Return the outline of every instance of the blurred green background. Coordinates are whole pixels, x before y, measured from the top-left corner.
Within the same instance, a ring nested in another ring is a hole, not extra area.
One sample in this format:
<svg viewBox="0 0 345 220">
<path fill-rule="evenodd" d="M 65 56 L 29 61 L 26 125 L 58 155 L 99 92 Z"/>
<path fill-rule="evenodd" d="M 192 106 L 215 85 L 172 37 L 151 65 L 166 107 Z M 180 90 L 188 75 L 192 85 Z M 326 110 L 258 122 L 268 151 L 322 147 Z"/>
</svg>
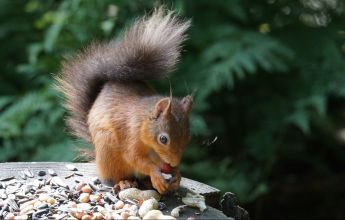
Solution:
<svg viewBox="0 0 345 220">
<path fill-rule="evenodd" d="M 209 184 L 222 190 L 235 192 L 243 205 L 250 213 L 252 219 L 345 219 L 345 193 L 345 23 L 345 3 L 341 0 L 231 0 L 227 1 L 215 0 L 138 1 L 114 0 L 91 1 L 71 0 L 0 0 L 0 150 L 0 161 L 72 161 L 77 154 L 77 146 L 83 145 L 67 134 L 63 120 L 65 112 L 61 105 L 61 95 L 53 89 L 53 75 L 58 73 L 60 62 L 64 56 L 74 53 L 95 39 L 104 40 L 116 38 L 134 19 L 162 3 L 175 10 L 184 18 L 192 18 L 192 25 L 178 69 L 171 78 L 174 96 L 195 93 L 195 103 L 191 118 L 193 137 L 190 146 L 185 154 L 181 168 L 183 175 Z M 154 85 L 162 94 L 169 94 L 169 82 L 165 81 Z"/>
</svg>

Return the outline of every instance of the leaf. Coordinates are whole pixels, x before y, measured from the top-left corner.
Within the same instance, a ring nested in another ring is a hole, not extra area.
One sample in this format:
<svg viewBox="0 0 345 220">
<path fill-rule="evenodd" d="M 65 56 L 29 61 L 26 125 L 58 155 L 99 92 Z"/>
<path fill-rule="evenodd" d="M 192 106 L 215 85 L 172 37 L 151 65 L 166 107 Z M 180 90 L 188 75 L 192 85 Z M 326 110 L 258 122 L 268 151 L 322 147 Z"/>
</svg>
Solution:
<svg viewBox="0 0 345 220">
<path fill-rule="evenodd" d="M 292 114 L 287 118 L 286 122 L 289 123 L 293 124 L 303 131 L 304 133 L 309 134 L 310 132 L 309 114 L 303 110 L 298 110 L 300 111 L 297 111 Z"/>
</svg>

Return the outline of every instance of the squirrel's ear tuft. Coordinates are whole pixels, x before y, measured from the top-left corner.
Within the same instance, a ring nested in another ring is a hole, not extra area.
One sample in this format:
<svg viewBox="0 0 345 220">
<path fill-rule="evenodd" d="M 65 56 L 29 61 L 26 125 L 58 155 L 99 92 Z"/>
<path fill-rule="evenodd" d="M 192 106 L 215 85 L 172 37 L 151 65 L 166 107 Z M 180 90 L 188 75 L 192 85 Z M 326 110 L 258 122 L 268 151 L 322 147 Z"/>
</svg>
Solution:
<svg viewBox="0 0 345 220">
<path fill-rule="evenodd" d="M 166 115 L 170 114 L 171 110 L 171 99 L 169 98 L 162 98 L 156 103 L 154 111 L 154 118 L 159 118 L 159 117 L 161 114 Z"/>
<path fill-rule="evenodd" d="M 190 112 L 192 108 L 193 100 L 192 96 L 188 95 L 189 96 L 186 96 L 182 99 L 180 103 L 181 103 L 181 106 L 184 113 L 188 114 Z"/>
</svg>

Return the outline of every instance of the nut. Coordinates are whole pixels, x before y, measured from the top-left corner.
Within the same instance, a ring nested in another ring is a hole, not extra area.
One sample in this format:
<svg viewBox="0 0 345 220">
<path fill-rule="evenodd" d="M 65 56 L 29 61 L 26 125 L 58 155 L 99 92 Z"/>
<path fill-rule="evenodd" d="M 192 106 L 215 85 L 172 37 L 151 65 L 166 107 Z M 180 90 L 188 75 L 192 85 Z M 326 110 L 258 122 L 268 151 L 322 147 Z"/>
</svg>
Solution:
<svg viewBox="0 0 345 220">
<path fill-rule="evenodd" d="M 92 192 L 92 188 L 88 185 L 86 185 L 82 187 L 81 190 L 83 193 L 91 193 Z"/>
<path fill-rule="evenodd" d="M 121 200 L 119 200 L 119 201 L 115 203 L 115 209 L 117 210 L 118 209 L 122 209 L 124 206 L 125 205 L 123 201 Z"/>
<path fill-rule="evenodd" d="M 140 217 L 144 217 L 149 211 L 156 209 L 158 209 L 158 205 L 159 205 L 157 200 L 153 198 L 147 200 L 145 200 L 141 206 L 139 210 L 139 213 Z"/>
<path fill-rule="evenodd" d="M 89 202 L 90 197 L 89 193 L 82 193 L 81 195 L 80 193 L 79 200 L 81 203 L 85 203 Z"/>
</svg>

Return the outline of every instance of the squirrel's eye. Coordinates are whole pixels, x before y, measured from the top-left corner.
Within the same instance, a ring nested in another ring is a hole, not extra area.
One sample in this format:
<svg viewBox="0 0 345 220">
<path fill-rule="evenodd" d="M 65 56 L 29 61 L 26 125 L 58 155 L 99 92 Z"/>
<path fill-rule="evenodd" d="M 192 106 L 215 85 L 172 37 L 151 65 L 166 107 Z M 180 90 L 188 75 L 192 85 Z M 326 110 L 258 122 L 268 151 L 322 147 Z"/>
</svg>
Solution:
<svg viewBox="0 0 345 220">
<path fill-rule="evenodd" d="M 159 142 L 164 145 L 166 145 L 168 142 L 168 135 L 166 134 L 160 134 L 159 137 Z"/>
</svg>

